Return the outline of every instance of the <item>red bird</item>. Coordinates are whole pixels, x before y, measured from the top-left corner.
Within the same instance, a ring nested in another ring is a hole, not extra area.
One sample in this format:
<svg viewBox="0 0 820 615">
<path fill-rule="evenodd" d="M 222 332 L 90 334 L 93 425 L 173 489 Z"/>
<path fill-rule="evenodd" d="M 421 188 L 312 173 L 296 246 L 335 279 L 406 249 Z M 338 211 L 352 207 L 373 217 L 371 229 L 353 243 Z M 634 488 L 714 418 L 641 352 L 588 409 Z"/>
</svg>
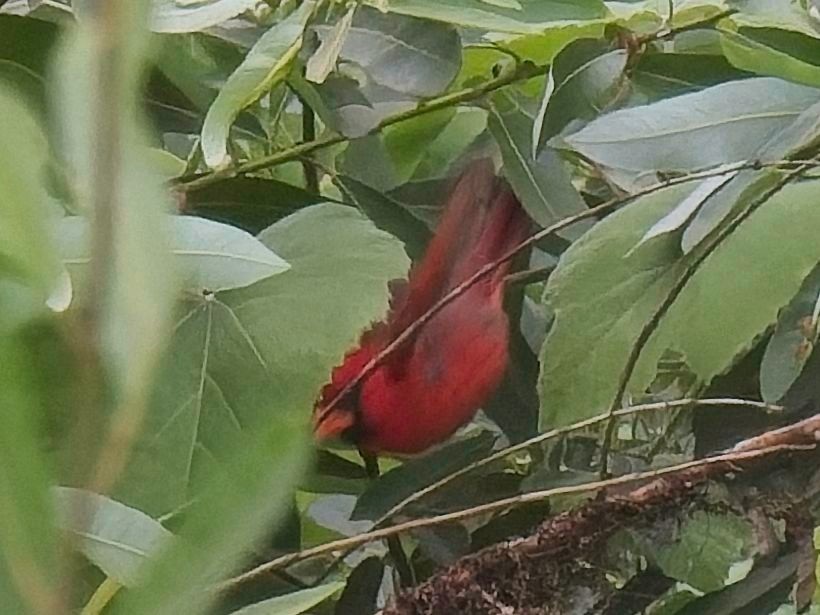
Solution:
<svg viewBox="0 0 820 615">
<path fill-rule="evenodd" d="M 411 269 L 408 281 L 391 282 L 391 308 L 385 320 L 363 333 L 358 347 L 348 353 L 341 364 L 332 371 L 331 381 L 324 387 L 314 412 L 314 434 L 320 440 L 341 437 L 353 441 L 363 452 L 413 454 L 445 440 L 469 420 L 499 385 L 508 361 L 509 320 L 503 309 L 504 280 L 510 265 L 506 262 L 444 307 L 334 407 L 326 407 L 373 357 L 454 287 L 522 241 L 529 234 L 530 222 L 507 183 L 496 176 L 491 161 L 483 160 L 472 163 L 458 181 L 446 205 L 435 234 L 422 260 Z"/>
</svg>

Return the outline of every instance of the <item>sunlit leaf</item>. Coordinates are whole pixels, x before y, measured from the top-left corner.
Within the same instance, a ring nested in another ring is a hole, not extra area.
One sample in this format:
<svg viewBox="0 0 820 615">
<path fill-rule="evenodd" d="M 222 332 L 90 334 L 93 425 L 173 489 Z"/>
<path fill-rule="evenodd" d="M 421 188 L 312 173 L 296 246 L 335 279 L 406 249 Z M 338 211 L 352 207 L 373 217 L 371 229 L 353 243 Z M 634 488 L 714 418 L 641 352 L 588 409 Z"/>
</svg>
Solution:
<svg viewBox="0 0 820 615">
<path fill-rule="evenodd" d="M 205 161 L 210 167 L 218 168 L 230 163 L 227 145 L 231 125 L 240 111 L 287 77 L 293 61 L 301 48 L 304 29 L 313 12 L 314 3 L 307 0 L 294 12 L 263 35 L 221 89 L 207 113 L 202 129 L 201 145 Z"/>
<path fill-rule="evenodd" d="M 243 608 L 233 612 L 231 615 L 300 615 L 327 599 L 345 586 L 343 582 L 333 582 L 269 599 Z"/>
<path fill-rule="evenodd" d="M 256 0 L 210 0 L 206 2 L 181 2 L 177 0 L 153 0 L 153 10 L 151 27 L 155 32 L 177 33 L 201 31 L 209 27 L 223 22 L 238 15 L 243 12 L 254 8 L 257 4 Z"/>
</svg>

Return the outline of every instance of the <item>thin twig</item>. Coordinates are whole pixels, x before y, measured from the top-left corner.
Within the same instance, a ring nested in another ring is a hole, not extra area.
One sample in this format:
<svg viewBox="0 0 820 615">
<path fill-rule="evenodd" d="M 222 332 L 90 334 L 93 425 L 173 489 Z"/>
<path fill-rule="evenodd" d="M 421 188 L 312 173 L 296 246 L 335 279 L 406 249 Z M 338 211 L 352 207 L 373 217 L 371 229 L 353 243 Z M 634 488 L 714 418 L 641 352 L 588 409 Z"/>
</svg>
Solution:
<svg viewBox="0 0 820 615">
<path fill-rule="evenodd" d="M 631 473 L 613 478 L 583 484 L 566 486 L 525 493 L 453 512 L 414 520 L 326 543 L 309 549 L 279 557 L 224 582 L 217 586 L 216 590 L 225 591 L 269 572 L 308 558 L 361 545 L 409 531 L 459 521 L 505 510 L 512 507 L 538 502 L 560 495 L 576 494 L 601 490 L 616 486 L 649 480 L 689 470 L 719 464 L 735 464 L 779 452 L 790 451 L 805 451 L 815 449 L 815 444 L 777 444 L 772 446 L 753 450 L 729 452 L 649 471 Z"/>
<path fill-rule="evenodd" d="M 714 250 L 738 228 L 749 216 L 792 181 L 798 177 L 812 165 L 816 165 L 817 161 L 802 164 L 785 174 L 771 187 L 763 192 L 739 214 L 715 234 L 711 241 L 706 242 L 703 248 L 686 267 L 678 279 L 650 318 L 644 325 L 631 348 L 625 364 L 619 378 L 615 394 L 609 408 L 611 416 L 607 424 L 601 451 L 601 476 L 605 477 L 608 472 L 608 458 L 616 420 L 615 412 L 622 405 L 624 396 L 642 351 L 662 320 L 696 272 Z"/>
<path fill-rule="evenodd" d="M 442 309 L 474 285 L 521 252 L 542 239 L 577 222 L 606 214 L 638 198 L 675 185 L 726 174 L 728 170 L 724 167 L 673 178 L 648 187 L 622 198 L 616 198 L 574 215 L 562 219 L 524 240 L 497 259 L 480 268 L 475 273 L 442 297 L 435 304 L 404 330 L 397 335 L 395 339 L 365 365 L 361 371 L 343 387 L 335 397 L 320 410 L 316 418 L 316 425 L 321 424 L 340 401 L 344 398 L 379 366 L 413 336 L 434 316 Z M 731 170 L 744 168 L 755 169 L 765 166 L 775 166 L 792 165 L 795 161 L 779 161 L 779 165 L 772 163 L 762 165 L 756 161 L 735 165 Z M 623 392 L 621 392 L 618 407 L 622 400 Z M 801 165 L 798 169 L 803 170 L 806 165 Z M 817 165 L 816 160 L 810 164 Z"/>
<path fill-rule="evenodd" d="M 545 73 L 546 66 L 526 63 L 508 73 L 490 80 L 479 86 L 468 88 L 425 101 L 420 102 L 416 107 L 383 119 L 370 133 L 377 133 L 386 127 L 455 105 L 477 99 L 488 93 L 517 82 L 530 79 Z M 314 152 L 350 140 L 345 135 L 330 135 L 306 142 L 267 156 L 241 164 L 218 173 L 213 171 L 191 177 L 183 177 L 178 180 L 177 190 L 188 192 L 203 188 L 221 180 L 271 167 L 295 160 Z"/>
</svg>

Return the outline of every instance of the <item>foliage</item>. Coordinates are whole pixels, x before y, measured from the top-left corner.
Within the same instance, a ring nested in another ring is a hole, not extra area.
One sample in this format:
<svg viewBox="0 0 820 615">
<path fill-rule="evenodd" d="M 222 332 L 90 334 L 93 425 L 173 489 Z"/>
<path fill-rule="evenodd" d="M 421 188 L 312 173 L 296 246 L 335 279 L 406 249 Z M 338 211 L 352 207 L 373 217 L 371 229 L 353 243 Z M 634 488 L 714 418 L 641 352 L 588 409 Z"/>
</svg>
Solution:
<svg viewBox="0 0 820 615">
<path fill-rule="evenodd" d="M 16 614 L 292 613 L 375 612 L 396 590 L 396 570 L 409 565 L 418 579 L 488 541 L 527 532 L 539 516 L 483 515 L 405 533 L 386 550 L 377 542 L 300 561 L 303 550 L 403 520 L 465 510 L 512 495 L 587 481 L 600 469 L 655 468 L 694 454 L 704 437 L 685 409 L 620 415 L 605 429 L 573 424 L 624 406 L 691 397 L 720 384 L 722 395 L 784 404 L 791 413 L 820 407 L 818 336 L 820 268 L 820 13 L 814 0 L 615 2 L 600 0 L 144 0 L 113 4 L 104 0 L 0 1 L 0 311 L 0 406 L 0 605 Z M 386 314 L 390 280 L 403 277 L 425 248 L 450 180 L 468 157 L 493 156 L 539 230 L 559 225 L 519 258 L 526 284 L 510 284 L 509 312 L 515 324 L 509 372 L 496 397 L 452 441 L 418 459 L 382 459 L 383 477 L 370 480 L 354 451 L 341 445 L 316 453 L 308 435 L 312 406 L 329 373 L 368 325 Z M 651 607 L 658 613 L 695 612 L 712 595 L 747 578 L 764 555 L 752 523 L 727 510 L 728 496 L 713 510 L 680 516 L 668 537 L 625 532 L 610 541 L 611 582 L 626 583 L 649 564 L 674 583 Z M 497 449 L 558 427 L 542 444 L 499 453 Z M 730 439 L 744 420 L 728 414 L 722 425 Z M 259 563 L 273 574 L 238 576 Z M 553 497 L 553 511 L 578 502 Z M 795 599 L 781 611 L 808 606 Z"/>
</svg>

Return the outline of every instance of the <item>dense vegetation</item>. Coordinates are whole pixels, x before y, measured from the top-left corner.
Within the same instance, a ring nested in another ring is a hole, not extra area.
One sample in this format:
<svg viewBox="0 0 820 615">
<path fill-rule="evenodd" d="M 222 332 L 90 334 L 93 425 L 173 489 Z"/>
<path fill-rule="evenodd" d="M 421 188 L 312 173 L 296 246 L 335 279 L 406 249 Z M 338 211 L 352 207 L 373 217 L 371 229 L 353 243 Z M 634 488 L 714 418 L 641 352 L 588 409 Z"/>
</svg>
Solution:
<svg viewBox="0 0 820 615">
<path fill-rule="evenodd" d="M 793 613 L 812 606 L 816 553 L 812 539 L 817 458 L 811 451 L 820 397 L 820 266 L 820 9 L 814 0 L 689 0 L 614 2 L 599 0 L 128 0 L 5 0 L 0 9 L 0 611 L 25 614 L 302 613 L 445 612 L 437 576 L 514 552 L 507 542 L 473 560 L 459 559 L 499 540 L 557 531 L 537 524 L 563 511 L 576 540 L 537 574 L 535 595 L 516 577 L 493 573 L 490 593 L 446 597 L 469 613 L 575 612 Z M 510 279 L 507 305 L 514 327 L 509 375 L 476 420 L 441 448 L 411 460 L 382 459 L 380 479 L 369 478 L 354 448 L 314 449 L 308 427 L 314 402 L 332 367 L 388 305 L 388 284 L 422 254 L 452 178 L 467 158 L 493 156 L 540 231 L 515 256 L 522 272 Z M 607 532 L 585 542 L 590 519 L 606 519 L 593 496 L 615 482 L 625 499 Z M 662 467 L 681 479 L 653 492 L 622 491 Z M 718 463 L 710 459 L 739 440 L 808 419 L 776 440 L 750 440 Z M 428 581 L 391 607 L 393 594 Z"/>
</svg>

